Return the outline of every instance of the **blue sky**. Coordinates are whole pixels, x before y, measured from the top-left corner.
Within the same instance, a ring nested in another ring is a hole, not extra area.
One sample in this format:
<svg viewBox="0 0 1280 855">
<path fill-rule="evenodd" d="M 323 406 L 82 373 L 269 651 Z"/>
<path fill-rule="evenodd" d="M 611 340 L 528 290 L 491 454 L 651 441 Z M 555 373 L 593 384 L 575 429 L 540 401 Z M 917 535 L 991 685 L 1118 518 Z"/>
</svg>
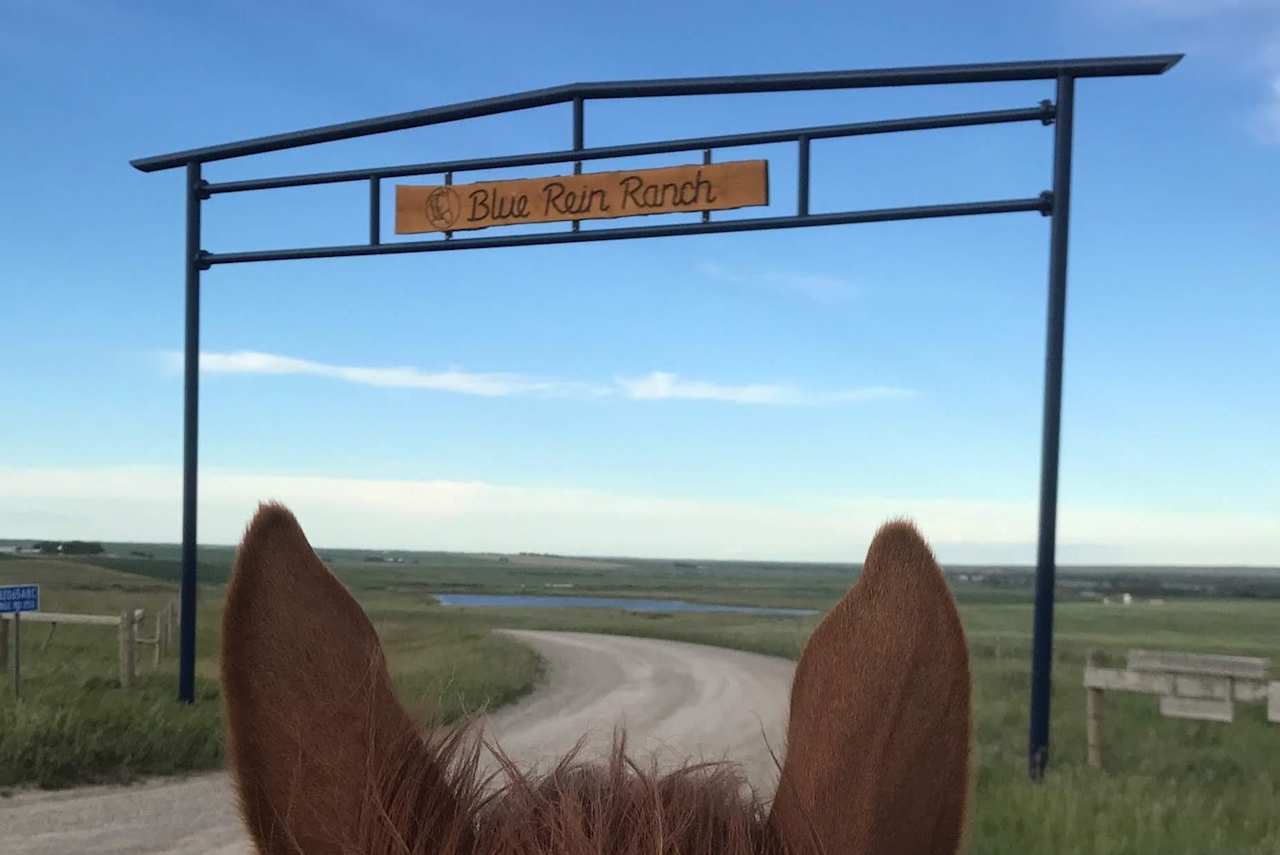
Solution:
<svg viewBox="0 0 1280 855">
<path fill-rule="evenodd" d="M 140 156 L 574 81 L 1172 52 L 1189 54 L 1168 76 L 1078 83 L 1062 461 L 1062 561 L 1280 564 L 1279 346 L 1280 290 L 1280 13 L 1274 3 L 1242 0 L 1060 0 L 1046 3 L 602 4 L 226 3 L 200 4 L 52 1 L 0 7 L 0 82 L 4 96 L 0 367 L 0 535 L 177 540 L 181 448 L 182 194 L 179 171 L 141 175 L 127 161 Z M 233 542 L 258 498 L 286 499 L 318 544 L 857 560 L 877 522 L 894 514 L 915 516 L 946 561 L 1031 561 L 1034 552 L 1047 261 L 1047 219 L 1018 215 L 619 243 L 220 267 L 204 275 L 200 540 Z M 1034 124 L 816 142 L 813 155 L 814 211 L 1036 195 L 1049 186 L 1051 131 Z M 1051 83 L 588 104 L 587 145 L 1037 104 Z M 563 106 L 209 165 L 210 180 L 544 150 L 570 143 L 570 110 Z M 361 241 L 367 225 L 364 187 L 336 186 L 217 197 L 206 204 L 204 248 L 216 251 Z M 794 150 L 780 145 L 731 153 L 770 160 L 773 212 L 794 200 Z M 588 166 L 588 170 L 690 162 L 674 155 Z M 554 167 L 501 172 L 508 177 L 555 173 Z"/>
</svg>

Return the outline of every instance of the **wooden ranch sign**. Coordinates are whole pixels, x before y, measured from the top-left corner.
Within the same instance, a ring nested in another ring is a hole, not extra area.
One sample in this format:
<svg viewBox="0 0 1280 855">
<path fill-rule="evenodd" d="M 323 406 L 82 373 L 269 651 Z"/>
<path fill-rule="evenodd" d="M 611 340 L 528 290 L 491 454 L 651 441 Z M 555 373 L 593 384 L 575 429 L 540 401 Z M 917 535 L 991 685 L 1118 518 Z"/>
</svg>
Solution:
<svg viewBox="0 0 1280 855">
<path fill-rule="evenodd" d="M 695 165 L 453 185 L 396 185 L 396 234 L 460 231 L 496 226 L 623 217 L 652 214 L 723 210 L 768 204 L 767 160 L 753 160 L 704 165 Z"/>
</svg>

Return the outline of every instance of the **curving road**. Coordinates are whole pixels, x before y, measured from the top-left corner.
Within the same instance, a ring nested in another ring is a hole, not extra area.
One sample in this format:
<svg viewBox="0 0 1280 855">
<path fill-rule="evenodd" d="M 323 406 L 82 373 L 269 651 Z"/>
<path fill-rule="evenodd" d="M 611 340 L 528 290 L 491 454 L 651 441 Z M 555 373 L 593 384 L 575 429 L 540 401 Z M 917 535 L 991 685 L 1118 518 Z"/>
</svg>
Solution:
<svg viewBox="0 0 1280 855">
<path fill-rule="evenodd" d="M 688 758 L 712 760 L 730 759 L 742 764 L 753 786 L 768 794 L 777 775 L 768 747 L 781 757 L 793 664 L 786 660 L 707 646 L 629 637 L 553 632 L 507 631 L 512 636 L 536 649 L 550 664 L 546 684 L 516 706 L 497 713 L 488 719 L 486 731 L 522 766 L 542 766 L 555 760 L 586 734 L 588 756 L 597 756 L 609 746 L 615 725 L 625 725 L 632 754 L 656 753 L 665 766 Z M 250 849 L 233 808 L 230 784 L 224 773 L 124 787 L 87 788 L 50 793 L 26 792 L 0 801 L 0 831 L 4 851 L 13 855 L 137 853 L 147 855 L 249 855 Z"/>
</svg>

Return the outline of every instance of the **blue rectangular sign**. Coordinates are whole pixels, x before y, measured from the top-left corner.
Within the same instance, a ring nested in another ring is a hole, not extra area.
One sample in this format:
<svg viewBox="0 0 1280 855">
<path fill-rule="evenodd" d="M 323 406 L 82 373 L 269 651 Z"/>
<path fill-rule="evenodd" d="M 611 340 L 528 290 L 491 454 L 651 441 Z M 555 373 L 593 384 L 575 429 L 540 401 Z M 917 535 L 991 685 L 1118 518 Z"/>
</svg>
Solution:
<svg viewBox="0 0 1280 855">
<path fill-rule="evenodd" d="M 35 584 L 27 585 L 0 586 L 0 613 L 11 613 L 33 611 L 39 611 L 39 586 Z"/>
</svg>

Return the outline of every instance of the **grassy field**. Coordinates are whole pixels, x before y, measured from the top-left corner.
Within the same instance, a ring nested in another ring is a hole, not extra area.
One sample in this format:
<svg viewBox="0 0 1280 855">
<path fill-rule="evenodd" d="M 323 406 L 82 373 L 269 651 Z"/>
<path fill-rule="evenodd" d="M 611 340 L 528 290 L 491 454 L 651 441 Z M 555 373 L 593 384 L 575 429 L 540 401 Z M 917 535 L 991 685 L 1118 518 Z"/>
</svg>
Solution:
<svg viewBox="0 0 1280 855">
<path fill-rule="evenodd" d="M 1083 661 L 1092 646 L 1120 652 L 1132 645 L 1271 656 L 1280 663 L 1280 599 L 1182 599 L 1120 607 L 1066 594 L 1057 612 L 1052 770 L 1042 787 L 1026 784 L 1027 668 L 1032 610 L 1015 571 L 990 570 L 981 582 L 954 579 L 973 656 L 976 784 L 971 821 L 972 853 L 1231 853 L 1280 854 L 1280 725 L 1267 725 L 1259 705 L 1240 706 L 1232 725 L 1163 720 L 1150 696 L 1107 695 L 1105 772 L 1085 767 Z M 325 555 L 363 603 L 384 641 L 398 689 L 409 703 L 436 703 L 448 717 L 515 700 L 539 680 L 541 663 L 522 646 L 488 633 L 494 627 L 569 629 L 671 638 L 722 645 L 795 658 L 817 619 L 731 615 L 647 615 L 583 609 L 458 610 L 435 605 L 430 591 L 676 596 L 684 599 L 761 605 L 827 607 L 851 580 L 854 568 L 747 564 L 680 566 L 657 562 L 578 561 L 542 556 L 485 557 L 348 551 Z M 215 584 L 202 588 L 198 666 L 200 703 L 188 709 L 174 703 L 174 662 L 143 666 L 139 687 L 125 692 L 116 687 L 113 630 L 63 626 L 43 652 L 47 627 L 28 625 L 23 637 L 24 701 L 0 696 L 0 788 L 23 785 L 58 786 L 220 766 L 222 750 L 217 686 L 216 634 L 222 588 Z M 174 596 L 174 556 L 153 550 L 154 557 L 63 559 L 0 560 L 0 584 L 39 580 L 46 610 L 116 613 L 129 606 L 153 609 Z M 202 549 L 202 562 L 225 574 L 230 552 Z M 1106 578 L 1090 585 L 1106 591 Z"/>
</svg>

